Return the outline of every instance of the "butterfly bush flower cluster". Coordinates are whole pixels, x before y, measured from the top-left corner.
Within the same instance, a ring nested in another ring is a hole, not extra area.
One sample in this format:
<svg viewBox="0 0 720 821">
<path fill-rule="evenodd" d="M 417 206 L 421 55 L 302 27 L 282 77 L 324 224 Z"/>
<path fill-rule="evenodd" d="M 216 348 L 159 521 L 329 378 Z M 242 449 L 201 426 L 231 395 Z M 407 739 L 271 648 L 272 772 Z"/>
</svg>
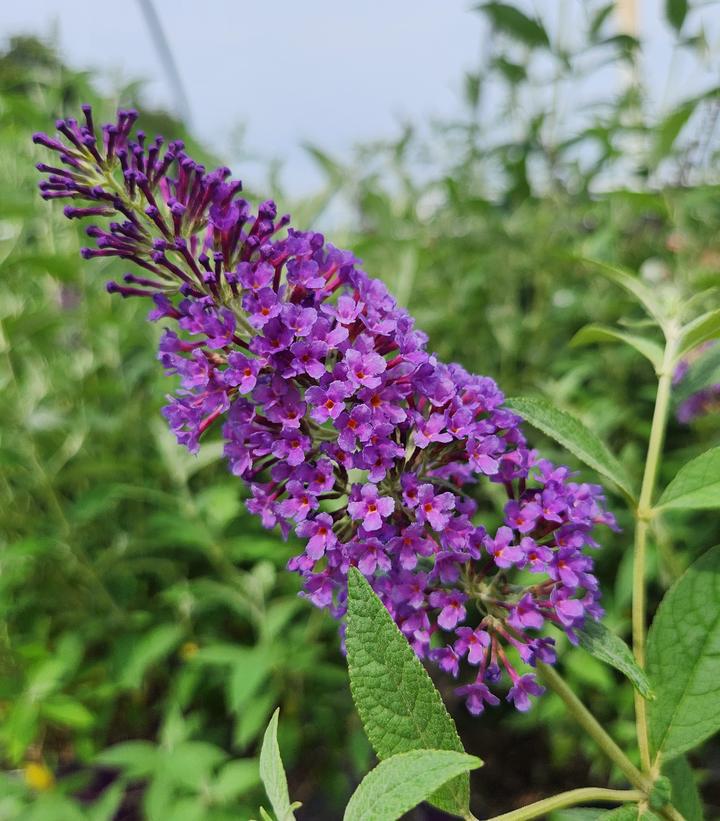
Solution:
<svg viewBox="0 0 720 821">
<path fill-rule="evenodd" d="M 120 111 L 116 122 L 96 131 L 89 107 L 84 107 L 84 123 L 69 119 L 57 122 L 58 137 L 36 134 L 34 140 L 57 154 L 58 164 L 37 166 L 47 176 L 40 186 L 45 199 L 70 198 L 65 216 L 106 218 L 104 225 L 86 229 L 95 246 L 81 251 L 84 258 L 121 257 L 137 269 L 107 288 L 124 296 L 146 296 L 154 303 L 149 319 L 170 321 L 159 344 L 159 357 L 167 373 L 179 377 L 179 386 L 163 411 L 176 438 L 194 454 L 208 428 L 220 428 L 229 469 L 249 485 L 248 509 L 268 528 L 278 527 L 286 537 L 293 530 L 305 547 L 288 565 L 302 577 L 304 596 L 341 619 L 346 610 L 347 570 L 354 565 L 367 577 L 416 652 L 460 680 L 458 692 L 474 715 L 499 702 L 495 691 L 502 678 L 509 684 L 508 700 L 523 711 L 542 690 L 532 671 L 538 661 L 555 662 L 554 642 L 544 628 L 555 625 L 574 641 L 586 618 L 600 618 L 599 588 L 586 548 L 598 547 L 592 533 L 598 523 L 614 527 L 598 486 L 573 481 L 568 468 L 552 466 L 528 447 L 517 415 L 503 405 L 503 395 L 493 380 L 441 362 L 426 349 L 427 339 L 379 280 L 368 277 L 352 254 L 331 246 L 320 233 L 294 230 L 269 200 L 253 211 L 226 168 L 209 171 L 188 156 L 181 142 L 148 141 L 142 132 L 133 133 L 136 112 Z M 501 526 L 487 530 L 479 521 L 481 484 L 495 483 L 507 498 Z"/>
</svg>

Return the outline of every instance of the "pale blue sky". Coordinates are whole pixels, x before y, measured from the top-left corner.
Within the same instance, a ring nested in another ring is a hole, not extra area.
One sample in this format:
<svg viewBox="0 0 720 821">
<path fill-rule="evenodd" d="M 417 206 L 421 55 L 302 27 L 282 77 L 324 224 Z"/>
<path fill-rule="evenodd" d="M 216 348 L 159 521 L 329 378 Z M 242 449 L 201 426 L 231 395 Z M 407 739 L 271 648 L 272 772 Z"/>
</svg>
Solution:
<svg viewBox="0 0 720 821">
<path fill-rule="evenodd" d="M 253 153 L 285 160 L 285 185 L 296 193 L 311 188 L 317 177 L 299 145 L 306 139 L 340 156 L 347 156 L 354 143 L 395 134 L 403 117 L 419 123 L 433 116 L 447 116 L 459 111 L 462 75 L 475 66 L 483 37 L 483 22 L 468 0 L 327 0 L 251 2 L 246 0 L 155 0 L 187 91 L 196 132 L 232 161 L 231 134 L 242 123 L 246 128 L 245 146 Z M 64 56 L 73 66 L 98 68 L 107 76 L 147 80 L 147 98 L 171 107 L 173 98 L 137 2 L 114 4 L 75 0 L 29 0 L 0 4 L 0 39 L 21 31 L 57 36 Z M 671 93 L 706 84 L 714 69 L 688 77 L 686 67 L 671 58 L 669 32 L 661 20 L 662 0 L 640 0 L 641 31 L 647 41 L 644 70 L 659 107 L 668 103 L 668 75 Z M 565 36 L 572 37 L 572 13 L 579 0 L 526 0 L 527 8 L 541 8 Z M 718 4 L 702 12 L 711 36 L 718 35 Z"/>
</svg>

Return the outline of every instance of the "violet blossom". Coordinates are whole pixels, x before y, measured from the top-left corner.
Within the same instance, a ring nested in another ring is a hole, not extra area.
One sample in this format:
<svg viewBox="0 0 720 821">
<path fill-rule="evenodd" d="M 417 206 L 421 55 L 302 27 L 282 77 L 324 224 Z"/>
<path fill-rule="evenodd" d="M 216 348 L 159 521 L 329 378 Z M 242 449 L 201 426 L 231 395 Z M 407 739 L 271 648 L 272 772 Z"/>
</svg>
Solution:
<svg viewBox="0 0 720 821">
<path fill-rule="evenodd" d="M 71 199 L 67 217 L 112 218 L 106 225 L 86 229 L 95 246 L 82 249 L 84 259 L 117 256 L 140 270 L 107 287 L 125 297 L 146 296 L 154 303 L 149 319 L 176 324 L 160 343 L 160 362 L 180 383 L 163 412 L 179 442 L 195 453 L 209 428 L 221 433 L 230 470 L 249 485 L 248 509 L 286 537 L 293 530 L 306 546 L 288 565 L 301 576 L 305 597 L 340 619 L 346 611 L 347 570 L 354 565 L 367 577 L 419 657 L 428 657 L 454 676 L 471 676 L 458 690 L 473 715 L 500 701 L 491 691 L 505 674 L 510 684 L 508 699 L 523 711 L 542 690 L 531 672 L 537 661 L 554 662 L 553 639 L 538 633 L 552 625 L 574 640 L 585 619 L 601 617 L 598 586 L 586 548 L 597 546 L 592 534 L 596 524 L 615 526 L 613 517 L 604 511 L 601 487 L 573 481 L 567 468 L 553 466 L 528 447 L 518 416 L 503 406 L 504 396 L 491 378 L 468 374 L 459 364 L 446 365 L 426 350 L 427 339 L 379 280 L 368 277 L 353 254 L 332 247 L 320 233 L 294 230 L 269 200 L 254 211 L 224 167 L 210 172 L 187 155 L 181 141 L 149 140 L 135 128 L 136 112 L 120 111 L 116 122 L 96 133 L 89 108 L 84 106 L 85 121 L 58 120 L 59 140 L 38 133 L 33 140 L 58 155 L 57 165 L 40 164 L 42 197 Z M 502 525 L 488 531 L 478 520 L 477 497 L 486 481 L 499 485 L 507 496 Z"/>
</svg>

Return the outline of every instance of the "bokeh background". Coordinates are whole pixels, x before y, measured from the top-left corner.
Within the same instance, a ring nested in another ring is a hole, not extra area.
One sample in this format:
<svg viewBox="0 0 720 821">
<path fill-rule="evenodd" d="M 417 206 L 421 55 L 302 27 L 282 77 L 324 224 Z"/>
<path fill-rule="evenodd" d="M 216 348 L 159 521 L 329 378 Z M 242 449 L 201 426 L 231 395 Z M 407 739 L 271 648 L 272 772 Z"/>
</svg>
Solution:
<svg viewBox="0 0 720 821">
<path fill-rule="evenodd" d="M 257 772 L 258 743 L 273 708 L 282 706 L 280 741 L 300 819 L 337 820 L 348 795 L 374 761 L 351 702 L 334 623 L 297 597 L 297 580 L 283 569 L 295 546 L 264 530 L 244 510 L 244 489 L 222 466 L 220 444 L 208 442 L 197 459 L 177 448 L 159 413 L 169 382 L 153 357 L 158 330 L 145 323 L 147 307 L 107 296 L 102 283 L 118 273 L 113 264 L 81 262 L 82 231 L 36 195 L 36 150 L 29 137 L 89 100 L 108 118 L 119 104 L 141 108 L 145 130 L 185 139 L 205 161 L 232 165 L 252 196 L 274 196 L 300 227 L 324 230 L 335 244 L 352 248 L 414 314 L 440 356 L 497 379 L 506 393 L 541 393 L 585 420 L 639 476 L 653 399 L 654 375 L 633 352 L 611 346 L 571 347 L 573 334 L 587 322 L 638 322 L 638 311 L 582 261 L 588 256 L 627 266 L 652 283 L 672 280 L 701 294 L 720 285 L 720 128 L 720 4 L 698 0 L 493 2 L 471 7 L 466 2 L 248 3 L 157 0 L 115 5 L 37 0 L 0 7 L 0 801 L 0 821 L 251 819 L 262 799 Z M 576 729 L 553 696 L 545 696 L 527 716 L 502 708 L 473 720 L 456 701 L 451 682 L 438 680 L 468 750 L 487 762 L 473 777 L 475 815 L 492 815 L 565 788 L 621 779 Z M 717 516 L 696 512 L 665 517 L 653 541 L 650 594 L 653 603 L 692 559 L 720 540 Z M 577 648 L 563 650 L 564 672 L 619 742 L 633 746 L 632 696 L 612 671 Z M 629 633 L 630 552 L 622 501 L 608 494 L 626 532 L 608 536 L 598 557 L 609 626 Z M 720 402 L 689 424 L 670 422 L 666 474 L 720 438 Z M 710 818 L 720 817 L 720 744 L 711 741 L 692 756 Z M 675 407 L 695 389 L 720 382 L 718 349 L 699 353 L 675 393 Z M 538 434 L 535 441 L 552 459 L 570 459 Z M 428 821 L 440 815 L 422 807 L 412 817 Z"/>
</svg>

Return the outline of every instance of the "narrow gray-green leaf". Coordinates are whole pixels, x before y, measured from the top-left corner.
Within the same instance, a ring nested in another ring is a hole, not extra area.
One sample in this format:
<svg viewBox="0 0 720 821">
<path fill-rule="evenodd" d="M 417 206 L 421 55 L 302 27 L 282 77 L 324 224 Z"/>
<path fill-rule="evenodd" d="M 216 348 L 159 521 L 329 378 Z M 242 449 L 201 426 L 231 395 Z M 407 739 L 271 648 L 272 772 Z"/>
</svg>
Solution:
<svg viewBox="0 0 720 821">
<path fill-rule="evenodd" d="M 680 32 L 688 12 L 688 0 L 665 0 L 665 14 L 666 18 L 676 31 Z"/>
<path fill-rule="evenodd" d="M 673 805 L 684 817 L 688 821 L 704 821 L 704 816 L 702 803 L 693 772 L 685 756 L 679 756 L 663 765 L 662 773 L 669 778 L 671 785 L 671 801 Z"/>
<path fill-rule="evenodd" d="M 499 2 L 487 2 L 475 8 L 485 14 L 495 29 L 508 35 L 532 48 L 549 46 L 549 39 L 545 29 L 540 21 L 527 15 L 513 5 Z"/>
<path fill-rule="evenodd" d="M 647 312 L 661 324 L 663 320 L 662 309 L 652 290 L 633 273 L 599 260 L 585 258 L 584 261 L 596 267 L 603 276 L 621 287 L 632 296 L 645 308 Z"/>
<path fill-rule="evenodd" d="M 179 625 L 165 624 L 158 627 L 142 636 L 133 646 L 127 658 L 120 674 L 119 683 L 121 687 L 136 688 L 141 685 L 145 674 L 150 667 L 164 659 L 179 643 L 183 634 L 183 629 Z"/>
<path fill-rule="evenodd" d="M 269 723 L 264 735 L 259 761 L 260 776 L 273 809 L 278 821 L 290 821 L 295 818 L 290 802 L 287 781 L 277 741 L 277 730 L 279 715 L 279 707 L 274 713 Z"/>
<path fill-rule="evenodd" d="M 560 410 L 542 398 L 514 397 L 505 401 L 506 405 L 523 417 L 526 421 L 560 443 L 579 459 L 602 475 L 614 482 L 629 498 L 634 498 L 631 482 L 624 468 L 603 442 L 580 421 L 565 411 Z"/>
<path fill-rule="evenodd" d="M 581 646 L 596 658 L 612 666 L 626 676 L 645 699 L 653 699 L 654 695 L 645 672 L 638 666 L 629 647 L 621 638 L 611 631 L 602 622 L 588 621 L 583 629 L 578 631 Z"/>
<path fill-rule="evenodd" d="M 703 343 L 716 338 L 720 337 L 720 308 L 708 312 L 698 317 L 686 325 L 682 331 L 678 356 L 682 356 Z"/>
<path fill-rule="evenodd" d="M 348 579 L 348 609 L 346 643 L 351 691 L 357 709 L 369 740 L 380 759 L 419 749 L 436 749 L 465 752 L 454 724 L 429 676 L 384 606 L 360 572 L 351 567 Z M 467 774 L 456 777 L 436 791 L 428 800 L 447 812 L 463 815 L 467 812 L 469 803 L 469 780 Z"/>
<path fill-rule="evenodd" d="M 647 672 L 657 698 L 647 705 L 651 749 L 663 760 L 669 760 L 693 748 L 720 729 L 720 545 L 706 553 L 690 567 L 666 594 L 656 614 L 649 633 L 647 651 Z"/>
<path fill-rule="evenodd" d="M 709 450 L 684 465 L 665 489 L 656 506 L 657 508 L 706 509 L 720 508 L 720 446 Z"/>
<path fill-rule="evenodd" d="M 479 758 L 462 753 L 445 750 L 415 750 L 396 755 L 383 761 L 365 777 L 350 799 L 344 815 L 344 821 L 394 821 L 424 800 L 452 778 L 483 765 Z"/>
<path fill-rule="evenodd" d="M 661 368 L 663 353 L 661 346 L 657 343 L 644 337 L 615 329 L 611 327 L 595 324 L 591 324 L 580 329 L 570 341 L 572 347 L 581 346 L 597 342 L 622 342 L 631 346 L 648 359 L 657 372 Z"/>
</svg>

